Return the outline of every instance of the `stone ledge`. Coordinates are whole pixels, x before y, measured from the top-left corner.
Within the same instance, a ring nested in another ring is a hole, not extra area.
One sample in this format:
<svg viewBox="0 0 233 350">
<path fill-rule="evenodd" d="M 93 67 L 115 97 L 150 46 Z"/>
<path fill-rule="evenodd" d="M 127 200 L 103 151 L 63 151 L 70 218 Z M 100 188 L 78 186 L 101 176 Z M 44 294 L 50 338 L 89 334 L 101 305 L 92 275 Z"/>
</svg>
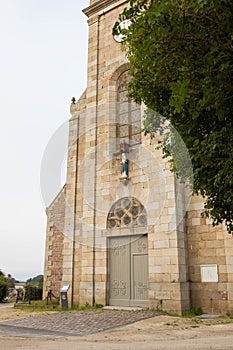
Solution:
<svg viewBox="0 0 233 350">
<path fill-rule="evenodd" d="M 95 14 L 101 10 L 104 9 L 106 9 L 107 6 L 114 5 L 115 3 L 115 7 L 120 6 L 122 4 L 127 2 L 125 0 L 116 2 L 116 0 L 108 0 L 102 1 L 104 0 L 99 0 L 90 6 L 84 9 L 83 12 L 87 17 L 89 17 Z"/>
</svg>

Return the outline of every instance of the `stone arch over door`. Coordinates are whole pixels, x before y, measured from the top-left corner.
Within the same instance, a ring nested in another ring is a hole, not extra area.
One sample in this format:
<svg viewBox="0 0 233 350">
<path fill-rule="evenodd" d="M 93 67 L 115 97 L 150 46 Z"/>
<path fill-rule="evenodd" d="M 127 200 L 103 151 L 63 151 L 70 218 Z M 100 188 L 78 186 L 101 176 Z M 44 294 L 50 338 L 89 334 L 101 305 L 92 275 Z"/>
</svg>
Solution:
<svg viewBox="0 0 233 350">
<path fill-rule="evenodd" d="M 148 307 L 148 242 L 147 233 L 140 234 L 140 227 L 144 233 L 147 222 L 147 218 L 144 206 L 134 197 L 125 197 L 118 200 L 110 209 L 107 220 L 107 227 L 110 235 L 108 238 L 108 270 L 109 292 L 109 305 L 116 306 L 133 306 Z M 137 234 L 133 234 L 136 230 Z"/>
</svg>

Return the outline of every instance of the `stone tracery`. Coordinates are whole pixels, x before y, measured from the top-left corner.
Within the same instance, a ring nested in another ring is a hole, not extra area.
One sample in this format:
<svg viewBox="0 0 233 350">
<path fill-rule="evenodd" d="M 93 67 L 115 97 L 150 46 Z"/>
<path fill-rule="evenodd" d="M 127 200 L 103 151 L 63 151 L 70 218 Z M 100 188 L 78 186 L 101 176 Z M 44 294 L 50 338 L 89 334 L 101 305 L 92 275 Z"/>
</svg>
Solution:
<svg viewBox="0 0 233 350">
<path fill-rule="evenodd" d="M 146 212 L 144 207 L 136 198 L 130 197 L 124 197 L 119 200 L 114 204 L 110 210 L 107 221 L 107 227 L 112 229 L 116 228 L 123 227 L 142 226 L 147 224 L 147 219 Z"/>
</svg>

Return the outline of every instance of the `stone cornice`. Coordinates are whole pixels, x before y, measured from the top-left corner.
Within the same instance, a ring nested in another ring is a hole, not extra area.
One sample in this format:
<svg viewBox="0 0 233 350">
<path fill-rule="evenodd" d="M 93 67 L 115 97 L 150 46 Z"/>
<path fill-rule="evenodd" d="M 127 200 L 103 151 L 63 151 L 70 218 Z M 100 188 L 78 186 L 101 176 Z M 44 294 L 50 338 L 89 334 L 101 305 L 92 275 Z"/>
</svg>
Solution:
<svg viewBox="0 0 233 350">
<path fill-rule="evenodd" d="M 118 0 L 120 1 L 114 0 L 100 0 L 98 1 L 92 5 L 84 9 L 83 11 L 86 16 L 89 17 L 108 7 L 112 5 L 116 5 L 114 6 L 116 7 L 124 3 L 126 3 L 126 0 Z"/>
</svg>

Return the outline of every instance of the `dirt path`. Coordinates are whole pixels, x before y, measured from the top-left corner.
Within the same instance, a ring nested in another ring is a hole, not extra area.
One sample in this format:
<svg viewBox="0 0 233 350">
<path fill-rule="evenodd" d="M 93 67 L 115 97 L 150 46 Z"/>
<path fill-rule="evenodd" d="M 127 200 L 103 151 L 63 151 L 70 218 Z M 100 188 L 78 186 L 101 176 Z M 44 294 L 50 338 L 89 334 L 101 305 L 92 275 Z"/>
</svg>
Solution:
<svg viewBox="0 0 233 350">
<path fill-rule="evenodd" d="M 214 350 L 226 350 L 233 349 L 233 320 L 229 318 L 203 319 L 186 319 L 177 317 L 165 316 L 157 316 L 152 318 L 137 322 L 136 323 L 104 332 L 81 337 L 58 337 L 44 338 L 43 335 L 34 338 L 8 337 L 0 337 L 0 350 L 7 349 L 33 350 L 37 349 L 60 350 L 71 350 L 75 349 L 86 350 L 122 350 L 145 350 L 160 350 L 164 349 L 175 350 L 194 350 Z M 26 317 L 38 315 L 38 312 L 29 313 L 18 309 L 0 307 L 0 322 Z"/>
<path fill-rule="evenodd" d="M 9 320 L 13 320 L 26 317 L 30 317 L 43 314 L 47 314 L 48 313 L 47 311 L 43 312 L 39 312 L 37 311 L 33 312 L 29 312 L 29 311 L 17 308 L 14 308 L 14 303 L 10 303 L 2 304 L 0 302 L 0 322 L 3 322 Z"/>
</svg>

